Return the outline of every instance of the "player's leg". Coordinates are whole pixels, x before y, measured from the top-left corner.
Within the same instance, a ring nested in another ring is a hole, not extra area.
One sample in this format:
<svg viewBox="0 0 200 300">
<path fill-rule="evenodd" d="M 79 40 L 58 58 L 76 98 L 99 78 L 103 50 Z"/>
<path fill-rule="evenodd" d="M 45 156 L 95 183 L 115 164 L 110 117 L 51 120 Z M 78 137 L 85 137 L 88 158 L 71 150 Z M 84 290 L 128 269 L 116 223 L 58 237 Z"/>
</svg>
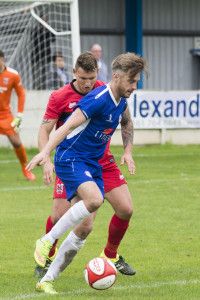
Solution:
<svg viewBox="0 0 200 300">
<path fill-rule="evenodd" d="M 70 202 L 67 201 L 67 198 L 65 188 L 63 182 L 56 176 L 55 180 L 53 198 L 53 202 L 52 211 L 51 215 L 47 218 L 46 227 L 46 234 L 51 231 L 51 230 L 57 222 L 63 215 L 71 206 Z M 58 239 L 56 239 L 49 253 L 48 257 L 46 261 L 45 266 L 42 267 L 37 264 L 34 270 L 34 277 L 38 278 L 42 278 L 46 273 L 48 269 L 56 255 L 57 250 L 56 246 L 58 241 Z"/>
<path fill-rule="evenodd" d="M 82 162 L 78 162 L 74 161 L 73 164 L 66 162 L 65 166 L 57 164 L 55 165 L 57 174 L 64 184 L 69 201 L 75 198 L 78 202 L 71 207 L 59 220 L 52 229 L 52 230 L 36 242 L 36 248 L 34 254 L 35 260 L 39 266 L 44 267 L 51 248 L 56 239 L 60 238 L 63 234 L 76 225 L 81 223 L 81 221 L 87 217 L 93 212 L 97 210 L 103 202 L 104 193 L 103 186 L 103 181 L 101 175 L 101 168 L 97 165 L 94 166 L 88 165 Z M 95 179 L 94 181 L 93 176 Z M 78 195 L 75 197 L 73 196 Z"/>
<path fill-rule="evenodd" d="M 84 219 L 81 223 L 74 227 L 73 231 L 75 235 L 79 238 L 83 240 L 85 240 L 92 230 L 93 229 L 93 225 L 97 212 L 98 211 L 93 212 L 90 216 Z"/>
<path fill-rule="evenodd" d="M 51 216 L 48 217 L 46 225 L 46 233 L 48 233 L 53 227 L 56 223 L 70 207 L 71 206 L 70 202 L 68 202 L 66 198 L 67 198 L 64 185 L 60 179 L 56 176 L 55 181 L 54 189 L 54 193 L 53 198 L 54 196 L 52 212 Z M 73 230 L 75 235 L 82 240 L 86 239 L 86 238 L 92 230 L 93 226 L 93 222 L 96 215 L 96 213 L 92 213 L 91 221 L 87 218 L 84 220 L 78 225 Z M 34 271 L 34 276 L 37 278 L 42 278 L 46 273 L 52 262 L 55 257 L 56 251 L 56 247 L 58 239 L 57 239 L 53 245 L 53 246 L 49 253 L 46 263 L 44 267 L 41 267 L 37 264 Z M 68 259 L 67 256 L 66 259 Z"/>
<path fill-rule="evenodd" d="M 34 181 L 35 179 L 35 175 L 29 171 L 28 171 L 25 169 L 28 162 L 27 161 L 27 157 L 25 149 L 20 139 L 19 134 L 14 134 L 16 135 L 8 135 L 8 138 L 11 143 L 13 147 L 17 157 L 21 165 L 22 171 L 25 177 L 30 181 Z"/>
<path fill-rule="evenodd" d="M 72 261 L 74 257 L 83 246 L 86 240 L 86 238 L 92 229 L 94 220 L 97 212 L 93 212 L 92 214 L 85 219 L 77 226 L 70 233 L 64 241 L 59 249 L 57 254 L 54 260 L 48 270 L 46 274 L 42 279 L 40 282 L 55 280 L 65 269 Z"/>
<path fill-rule="evenodd" d="M 53 227 L 57 222 L 63 215 L 71 206 L 71 204 L 67 201 L 67 197 L 64 185 L 62 181 L 56 176 L 55 181 L 53 199 L 53 203 L 52 212 L 51 216 L 48 217 L 46 225 L 46 233 L 48 233 Z M 58 240 L 56 240 L 49 254 L 49 257 L 53 257 L 55 253 L 56 249 L 56 245 Z"/>
<path fill-rule="evenodd" d="M 101 255 L 110 258 L 115 264 L 117 268 L 122 274 L 127 275 L 134 275 L 135 271 L 132 267 L 125 263 L 123 258 L 117 254 L 117 250 L 128 228 L 130 219 L 132 215 L 133 211 L 133 207 L 132 200 L 128 187 L 124 178 L 116 164 L 114 163 L 110 169 L 104 170 L 103 175 L 104 182 L 105 186 L 105 197 L 109 202 L 113 208 L 115 212 L 109 224 L 108 237 L 107 243 Z"/>
<path fill-rule="evenodd" d="M 109 233 L 107 245 L 105 248 L 105 252 L 112 258 L 115 258 L 117 254 L 117 250 L 128 228 L 130 219 L 132 215 L 133 211 L 133 209 L 132 200 L 126 183 L 108 192 L 105 196 L 106 198 L 112 206 L 115 212 L 115 213 L 112 218 L 109 227 Z"/>
<path fill-rule="evenodd" d="M 62 198 L 58 197 L 60 198 L 54 198 L 53 201 L 53 205 L 52 212 L 51 216 L 48 217 L 46 225 L 46 233 L 50 232 L 51 230 L 57 222 L 67 211 L 71 206 L 69 202 L 68 202 L 66 198 Z M 56 240 L 49 254 L 49 258 L 50 257 L 54 256 L 56 249 L 56 247 L 58 240 Z"/>
<path fill-rule="evenodd" d="M 103 202 L 103 198 L 102 194 L 97 185 L 94 181 L 87 181 L 78 186 L 77 192 L 78 196 L 73 199 L 73 203 L 74 202 L 76 198 L 76 202 L 60 219 L 52 229 L 46 236 L 44 240 L 48 239 L 53 242 L 58 238 L 59 238 L 66 232 L 71 228 L 78 224 L 84 219 L 90 215 L 90 214 L 98 209 Z M 83 199 L 84 200 L 79 200 L 79 199 Z"/>
<path fill-rule="evenodd" d="M 31 181 L 35 180 L 35 175 L 30 172 L 31 171 L 26 171 L 25 168 L 27 164 L 27 158 L 25 149 L 20 139 L 19 134 L 16 134 L 13 127 L 12 128 L 11 124 L 14 119 L 14 117 L 12 113 L 8 113 L 4 118 L 0 118 L 0 134 L 5 135 L 7 136 L 13 147 L 15 151 L 17 158 L 18 158 L 22 168 L 23 173 L 27 179 Z"/>
<path fill-rule="evenodd" d="M 36 290 L 44 292 L 48 294 L 56 293 L 53 287 L 53 282 L 67 267 L 72 261 L 75 256 L 84 245 L 86 238 L 92 229 L 94 220 L 96 215 L 96 210 L 83 220 L 80 224 L 75 227 L 73 231 L 71 231 L 60 247 L 55 258 L 49 267 L 47 272 L 44 276 L 36 285 Z M 78 199 L 74 199 L 71 203 L 77 205 L 77 201 L 81 201 Z"/>
<path fill-rule="evenodd" d="M 46 233 L 50 232 L 56 223 L 62 216 L 70 207 L 71 206 L 69 202 L 68 202 L 66 198 L 56 198 L 54 199 L 53 200 L 53 204 L 52 213 L 48 218 L 46 224 Z M 57 252 L 57 245 L 58 239 L 56 239 L 50 251 L 46 262 L 44 267 L 40 267 L 37 263 L 34 271 L 34 277 L 37 278 L 42 278 L 46 273 L 48 269 L 55 257 Z"/>
<path fill-rule="evenodd" d="M 85 241 L 84 241 L 92 230 L 93 228 L 93 223 L 96 216 L 96 212 L 94 212 L 88 217 L 82 221 L 79 225 L 75 226 L 74 230 L 73 231 L 73 239 L 80 242 L 79 244 L 83 246 Z M 49 256 L 46 262 L 45 267 L 41 267 L 37 264 L 35 268 L 34 275 L 37 278 L 42 278 L 47 272 L 50 266 L 55 259 L 56 255 L 57 257 L 58 252 L 54 252 L 53 256 L 50 255 L 53 248 L 50 251 Z M 70 248 L 70 246 L 71 242 L 73 247 L 73 241 L 70 237 L 68 247 L 69 251 L 65 253 L 65 260 L 69 262 L 69 264 L 72 260 L 72 253 L 74 254 L 73 257 L 75 256 L 82 247 L 78 248 L 77 251 L 74 251 L 74 247 Z M 57 265 L 56 263 L 56 268 L 57 268 L 56 273 L 57 275 L 59 268 L 58 270 Z M 53 224 L 52 229 L 54 225 L 55 224 Z M 64 244 L 67 244 L 67 240 L 66 243 Z M 55 247 L 55 242 L 54 245 Z"/>
<path fill-rule="evenodd" d="M 51 248 L 56 239 L 60 238 L 63 234 L 73 227 L 78 224 L 84 219 L 89 216 L 92 212 L 96 211 L 103 201 L 103 196 L 97 185 L 94 181 L 88 181 L 83 183 L 78 187 L 77 191 L 80 196 L 80 198 L 85 200 L 80 200 L 67 211 L 60 219 L 52 229 L 49 233 L 36 242 L 36 247 L 34 257 L 38 265 L 44 267 Z"/>
<path fill-rule="evenodd" d="M 105 254 L 108 254 L 111 258 L 115 258 L 117 254 L 117 250 L 120 244 L 120 243 L 124 236 L 129 225 L 129 222 L 133 212 L 133 209 L 132 200 L 126 183 L 112 190 L 105 194 L 106 199 L 107 199 L 112 206 L 115 212 L 111 220 L 109 228 L 109 233 L 107 245 L 105 248 Z"/>
</svg>

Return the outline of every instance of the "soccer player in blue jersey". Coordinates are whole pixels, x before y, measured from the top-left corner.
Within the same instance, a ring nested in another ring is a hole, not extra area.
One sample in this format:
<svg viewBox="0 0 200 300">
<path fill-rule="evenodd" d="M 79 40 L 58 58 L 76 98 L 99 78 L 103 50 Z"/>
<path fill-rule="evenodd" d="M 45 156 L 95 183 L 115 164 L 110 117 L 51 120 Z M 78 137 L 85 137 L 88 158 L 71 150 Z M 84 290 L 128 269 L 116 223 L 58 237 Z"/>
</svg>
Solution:
<svg viewBox="0 0 200 300">
<path fill-rule="evenodd" d="M 89 216 L 99 208 L 103 202 L 104 196 L 104 190 L 102 176 L 102 169 L 98 162 L 103 156 L 106 145 L 121 120 L 124 111 L 127 107 L 127 102 L 126 100 L 137 87 L 137 83 L 140 79 L 140 73 L 145 71 L 146 61 L 135 54 L 131 53 L 126 53 L 118 56 L 112 63 L 112 79 L 110 83 L 104 86 L 99 87 L 92 91 L 80 100 L 76 106 L 73 113 L 67 120 L 64 125 L 58 129 L 40 153 L 34 157 L 27 167 L 29 171 L 33 169 L 36 164 L 42 165 L 47 161 L 52 150 L 57 146 L 55 158 L 55 169 L 58 176 L 64 184 L 68 197 L 68 201 L 71 201 L 72 206 L 61 218 L 52 229 L 51 231 L 36 242 L 36 247 L 34 255 L 36 261 L 39 265 L 44 266 L 48 255 L 51 248 L 56 239 L 61 237 L 63 234 Z M 37 290 L 52 294 L 56 293 L 53 287 L 52 283 L 66 267 L 71 261 L 65 261 L 65 255 L 69 250 L 68 245 L 73 233 L 72 231 L 61 245 L 57 255 L 46 274 L 36 286 Z M 78 239 L 74 241 L 74 251 L 82 246 L 83 241 Z M 128 167 L 130 174 L 134 174 L 134 163 L 131 159 L 128 163 Z"/>
</svg>

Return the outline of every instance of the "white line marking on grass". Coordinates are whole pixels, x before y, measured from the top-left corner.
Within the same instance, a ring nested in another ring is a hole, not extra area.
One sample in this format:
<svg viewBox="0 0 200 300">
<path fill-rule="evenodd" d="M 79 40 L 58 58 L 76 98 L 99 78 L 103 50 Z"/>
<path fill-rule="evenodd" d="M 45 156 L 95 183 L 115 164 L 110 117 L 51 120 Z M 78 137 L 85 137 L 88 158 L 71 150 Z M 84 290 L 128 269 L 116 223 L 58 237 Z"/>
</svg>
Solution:
<svg viewBox="0 0 200 300">
<path fill-rule="evenodd" d="M 0 160 L 0 163 L 4 164 L 5 163 L 11 163 L 20 162 L 17 160 Z"/>
<path fill-rule="evenodd" d="M 147 180 L 135 181 L 128 184 L 143 184 L 156 183 L 167 182 L 182 181 L 192 181 L 190 180 L 194 181 L 198 180 L 199 182 L 200 178 L 196 177 L 194 178 L 181 178 L 165 179 L 159 179 Z"/>
<path fill-rule="evenodd" d="M 19 160 L 15 159 L 11 159 L 13 160 L 0 160 L 0 164 L 3 163 L 1 164 L 8 163 L 19 163 Z M 52 160 L 53 158 L 54 160 L 54 156 L 50 156 Z M 30 161 L 31 159 L 32 158 L 27 159 Z"/>
<path fill-rule="evenodd" d="M 45 186 L 35 186 L 33 187 L 12 187 L 4 188 L 0 188 L 0 191 L 19 191 L 28 190 L 32 190 L 45 189 L 49 187 Z"/>
<path fill-rule="evenodd" d="M 145 289 L 158 288 L 164 286 L 176 285 L 179 286 L 194 284 L 199 284 L 200 282 L 200 280 L 196 279 L 192 280 L 182 280 L 178 281 L 162 282 L 153 282 L 150 284 L 138 284 L 126 286 L 113 286 L 112 289 L 116 291 L 121 290 L 140 289 Z M 21 295 L 10 298 L 0 298 L 0 300 L 8 299 L 12 300 L 19 299 L 28 299 L 32 298 L 41 297 L 45 295 L 44 293 L 38 294 L 40 293 L 31 293 L 33 294 Z M 70 295 L 90 293 L 94 293 L 94 290 L 90 289 L 78 289 L 80 290 L 75 290 L 66 292 L 62 292 L 57 295 Z"/>
<path fill-rule="evenodd" d="M 167 285 L 184 285 L 195 284 L 199 284 L 200 282 L 200 280 L 196 279 L 197 280 L 185 280 L 179 281 L 163 282 L 157 282 L 147 285 L 149 284 L 134 285 L 126 286 L 113 287 L 114 290 L 122 290 L 131 288 L 132 289 L 136 288 L 140 289 L 149 288 L 157 288 Z"/>
<path fill-rule="evenodd" d="M 137 157 L 160 157 L 177 156 L 192 156 L 194 155 L 199 156 L 200 154 L 200 153 L 171 153 L 155 154 L 157 153 L 153 154 L 154 153 L 150 154 L 144 154 L 140 153 L 142 154 L 135 154 L 132 156 Z M 9 163 L 15 163 L 19 161 L 17 160 L 0 160 L 0 164 Z M 113 154 L 115 158 L 116 157 L 120 157 L 123 155 L 117 154 Z M 53 159 L 53 155 L 51 158 Z"/>
<path fill-rule="evenodd" d="M 158 183 L 165 182 L 182 181 L 195 181 L 200 180 L 200 178 L 196 177 L 194 178 L 183 178 L 165 179 L 159 179 L 147 180 L 135 181 L 128 184 L 141 184 Z M 35 186 L 33 187 L 10 187 L 0 188 L 0 191 L 17 191 L 30 190 L 34 190 L 50 188 L 46 186 Z M 54 186 L 50 187 L 51 188 Z"/>
<path fill-rule="evenodd" d="M 195 156 L 195 155 L 199 156 L 200 154 L 200 153 L 178 153 L 174 152 L 176 153 L 171 153 L 155 154 L 157 153 L 153 154 L 133 154 L 133 157 L 161 157 L 176 156 Z M 115 156 L 113 157 L 120 157 L 123 155 L 111 153 Z"/>
</svg>

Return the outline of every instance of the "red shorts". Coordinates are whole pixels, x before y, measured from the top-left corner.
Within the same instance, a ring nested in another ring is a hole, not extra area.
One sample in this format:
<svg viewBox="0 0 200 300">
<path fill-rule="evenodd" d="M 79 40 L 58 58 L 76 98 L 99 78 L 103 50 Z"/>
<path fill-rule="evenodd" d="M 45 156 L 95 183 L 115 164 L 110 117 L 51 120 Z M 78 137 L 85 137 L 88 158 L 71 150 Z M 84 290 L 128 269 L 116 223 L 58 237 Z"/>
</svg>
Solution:
<svg viewBox="0 0 200 300">
<path fill-rule="evenodd" d="M 53 198 L 65 198 L 67 199 L 66 193 L 64 185 L 61 180 L 57 177 L 57 174 L 55 180 L 54 191 Z"/>
<path fill-rule="evenodd" d="M 124 184 L 126 184 L 126 181 L 115 161 L 114 161 L 105 166 L 107 167 L 105 168 L 103 168 L 103 172 L 102 175 L 104 183 L 104 188 L 105 194 L 113 189 L 118 187 Z M 53 198 L 67 198 L 64 185 L 60 179 L 56 176 L 55 181 Z"/>
<path fill-rule="evenodd" d="M 0 118 L 0 134 L 8 136 L 15 135 L 16 135 L 16 132 L 14 131 L 14 127 L 11 127 L 11 124 L 14 119 L 14 117 L 12 113 L 11 112 L 8 114 L 6 114 L 4 118 Z"/>
</svg>

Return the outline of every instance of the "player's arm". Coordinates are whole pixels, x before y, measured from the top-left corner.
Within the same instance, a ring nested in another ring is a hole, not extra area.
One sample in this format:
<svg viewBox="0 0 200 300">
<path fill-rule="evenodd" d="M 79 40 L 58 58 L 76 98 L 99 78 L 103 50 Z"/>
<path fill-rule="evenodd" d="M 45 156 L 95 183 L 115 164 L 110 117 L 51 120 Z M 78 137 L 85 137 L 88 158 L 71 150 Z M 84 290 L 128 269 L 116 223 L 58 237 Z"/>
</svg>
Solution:
<svg viewBox="0 0 200 300">
<path fill-rule="evenodd" d="M 124 154 L 121 159 L 121 166 L 125 162 L 127 163 L 130 174 L 134 174 L 135 172 L 135 164 L 132 157 L 133 138 L 134 129 L 133 127 L 133 123 L 130 115 L 129 108 L 127 107 L 124 112 L 123 115 L 121 122 L 121 128 L 122 138 L 124 149 Z"/>
<path fill-rule="evenodd" d="M 22 118 L 24 109 L 25 101 L 25 91 L 22 84 L 21 79 L 19 75 L 20 74 L 17 74 L 14 80 L 14 88 L 16 92 L 18 99 L 18 112 L 16 117 L 11 124 L 12 128 L 13 126 L 16 133 L 17 133 L 21 130 L 22 122 Z"/>
<path fill-rule="evenodd" d="M 14 87 L 18 98 L 18 113 L 23 113 L 24 109 L 25 101 L 25 91 L 22 84 L 21 79 L 19 75 L 20 74 L 17 74 L 16 79 L 14 83 Z"/>
<path fill-rule="evenodd" d="M 61 127 L 58 128 L 55 132 L 50 138 L 48 142 L 41 152 L 32 159 L 31 162 L 27 165 L 26 169 L 30 171 L 30 170 L 34 169 L 35 165 L 44 165 L 47 161 L 49 158 L 50 153 L 62 142 L 64 138 L 68 135 L 75 129 L 79 126 L 86 121 L 86 118 L 82 112 L 78 107 L 74 112 Z"/>
<path fill-rule="evenodd" d="M 45 147 L 49 140 L 50 134 L 52 131 L 57 121 L 57 119 L 49 119 L 43 118 L 38 134 L 38 146 L 40 151 L 42 151 L 44 147 Z M 53 180 L 53 173 L 55 170 L 54 165 L 51 160 L 49 156 L 48 159 L 46 163 L 44 164 L 43 169 L 43 180 L 45 184 L 49 186 Z"/>
</svg>

